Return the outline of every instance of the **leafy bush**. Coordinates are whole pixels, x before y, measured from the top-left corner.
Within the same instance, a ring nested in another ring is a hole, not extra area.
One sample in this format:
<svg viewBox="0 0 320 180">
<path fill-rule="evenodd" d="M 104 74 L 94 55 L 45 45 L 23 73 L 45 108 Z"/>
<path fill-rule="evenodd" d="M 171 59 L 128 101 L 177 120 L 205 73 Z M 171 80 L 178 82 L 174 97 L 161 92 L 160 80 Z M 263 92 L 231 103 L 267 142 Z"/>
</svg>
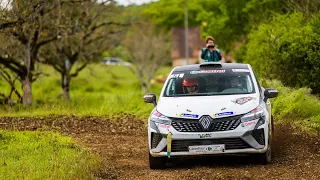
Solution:
<svg viewBox="0 0 320 180">
<path fill-rule="evenodd" d="M 280 81 L 274 80 L 273 81 L 265 79 L 261 81 L 263 87 L 270 87 L 275 88 L 279 91 L 279 95 L 277 98 L 271 99 L 273 112 L 272 112 L 276 122 L 280 123 L 283 122 L 289 123 L 300 127 L 309 131 L 310 130 L 314 132 L 320 133 L 320 100 L 315 96 L 310 94 L 311 89 L 304 88 L 296 89 L 283 86 L 283 85 Z"/>
<path fill-rule="evenodd" d="M 259 76 L 278 79 L 286 85 L 293 87 L 311 87 L 314 93 L 320 93 L 320 82 L 318 77 L 320 77 L 320 36 L 319 31 L 317 28 L 320 16 L 314 16 L 310 19 L 306 19 L 301 13 L 296 12 L 291 14 L 283 15 L 275 15 L 272 21 L 267 24 L 261 24 L 258 29 L 251 32 L 249 36 L 249 42 L 243 50 L 246 50 L 244 57 L 244 62 L 251 64 Z"/>
</svg>

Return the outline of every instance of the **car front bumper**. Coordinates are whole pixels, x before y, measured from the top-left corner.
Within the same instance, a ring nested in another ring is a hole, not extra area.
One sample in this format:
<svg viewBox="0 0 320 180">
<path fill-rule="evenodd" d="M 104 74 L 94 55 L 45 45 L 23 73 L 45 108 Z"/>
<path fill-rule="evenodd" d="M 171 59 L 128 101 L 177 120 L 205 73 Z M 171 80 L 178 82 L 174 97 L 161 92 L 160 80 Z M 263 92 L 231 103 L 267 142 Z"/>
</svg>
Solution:
<svg viewBox="0 0 320 180">
<path fill-rule="evenodd" d="M 212 154 L 236 154 L 240 153 L 244 154 L 253 153 L 263 153 L 267 151 L 268 127 L 268 123 L 266 120 L 264 124 L 257 126 L 259 119 L 245 123 L 247 124 L 243 123 L 233 130 L 227 131 L 205 132 L 181 132 L 177 131 L 174 127 L 169 124 L 165 124 L 156 122 L 149 122 L 148 128 L 149 148 L 150 154 L 155 157 L 168 156 L 192 156 Z M 224 152 L 204 153 L 199 153 L 195 154 L 189 151 L 187 147 L 191 146 L 214 145 L 222 143 L 225 147 Z M 172 134 L 169 141 L 168 138 L 168 133 Z M 170 147 L 168 150 L 168 145 Z"/>
</svg>

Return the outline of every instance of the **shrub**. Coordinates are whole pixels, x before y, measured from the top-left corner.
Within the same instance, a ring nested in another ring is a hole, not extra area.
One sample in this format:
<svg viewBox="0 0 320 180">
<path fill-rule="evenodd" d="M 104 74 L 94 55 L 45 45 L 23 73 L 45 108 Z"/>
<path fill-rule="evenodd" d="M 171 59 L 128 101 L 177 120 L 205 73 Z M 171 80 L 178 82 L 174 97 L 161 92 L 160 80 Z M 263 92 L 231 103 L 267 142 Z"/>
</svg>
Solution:
<svg viewBox="0 0 320 180">
<path fill-rule="evenodd" d="M 277 123 L 286 122 L 302 128 L 303 129 L 310 130 L 317 133 L 320 133 L 320 100 L 315 96 L 310 94 L 311 89 L 303 88 L 297 89 L 286 87 L 279 81 L 275 80 L 270 81 L 265 79 L 261 81 L 263 87 L 270 87 L 275 88 L 279 91 L 279 95 L 277 98 L 271 99 L 272 105 L 273 115 Z"/>
<path fill-rule="evenodd" d="M 249 41 L 245 48 L 239 50 L 246 51 L 244 56 L 242 56 L 245 62 L 251 64 L 259 76 L 270 78 L 275 78 L 281 80 L 286 85 L 292 87 L 311 87 L 314 93 L 320 93 L 320 82 L 318 77 L 320 76 L 320 37 L 319 30 L 314 27 L 318 26 L 319 16 L 314 16 L 310 19 L 306 19 L 301 13 L 296 12 L 291 14 L 283 15 L 275 15 L 272 21 L 267 24 L 261 24 L 257 30 L 252 31 L 249 35 Z M 237 54 L 244 54 L 240 52 Z"/>
</svg>

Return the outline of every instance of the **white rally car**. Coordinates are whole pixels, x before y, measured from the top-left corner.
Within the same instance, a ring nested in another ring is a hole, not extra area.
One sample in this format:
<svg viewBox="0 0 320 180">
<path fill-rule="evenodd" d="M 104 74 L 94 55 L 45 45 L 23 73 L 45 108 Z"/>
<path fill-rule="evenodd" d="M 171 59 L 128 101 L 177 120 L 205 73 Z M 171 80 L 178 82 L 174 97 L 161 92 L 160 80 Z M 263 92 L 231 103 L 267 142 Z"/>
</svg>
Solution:
<svg viewBox="0 0 320 180">
<path fill-rule="evenodd" d="M 271 115 L 271 105 L 269 99 L 277 96 L 279 92 L 275 89 L 265 88 L 261 87 L 254 72 L 249 64 L 225 63 L 203 63 L 201 64 L 189 65 L 177 67 L 172 70 L 165 83 L 157 104 L 155 94 L 149 93 L 144 96 L 144 101 L 148 103 L 153 103 L 155 107 L 152 112 L 148 120 L 149 165 L 151 169 L 161 169 L 166 167 L 167 159 L 171 157 L 204 155 L 217 154 L 254 154 L 261 163 L 265 164 L 271 161 L 271 145 L 273 125 Z"/>
</svg>

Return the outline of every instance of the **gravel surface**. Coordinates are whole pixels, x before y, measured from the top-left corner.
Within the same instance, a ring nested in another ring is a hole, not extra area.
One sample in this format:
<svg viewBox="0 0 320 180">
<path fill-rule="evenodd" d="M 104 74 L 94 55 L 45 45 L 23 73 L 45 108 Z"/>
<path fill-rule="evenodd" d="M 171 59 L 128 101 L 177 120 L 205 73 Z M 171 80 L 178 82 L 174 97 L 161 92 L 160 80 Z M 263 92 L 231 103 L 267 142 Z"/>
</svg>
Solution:
<svg viewBox="0 0 320 180">
<path fill-rule="evenodd" d="M 254 160 L 247 156 L 236 156 L 208 157 L 181 159 L 170 159 L 167 170 L 150 170 L 148 163 L 147 136 L 147 131 L 146 124 L 133 115 L 121 115 L 110 118 L 104 117 L 50 116 L 46 117 L 4 117 L 0 118 L 0 129 L 19 130 L 53 130 L 72 137 L 88 148 L 102 159 L 103 164 L 96 176 L 99 179 L 172 179 L 176 180 L 189 179 L 252 179 L 292 179 L 320 180 L 320 137 L 312 137 L 294 128 L 287 125 L 277 125 L 275 128 L 274 141 L 272 145 L 273 157 L 271 164 L 263 165 L 256 164 Z"/>
</svg>

